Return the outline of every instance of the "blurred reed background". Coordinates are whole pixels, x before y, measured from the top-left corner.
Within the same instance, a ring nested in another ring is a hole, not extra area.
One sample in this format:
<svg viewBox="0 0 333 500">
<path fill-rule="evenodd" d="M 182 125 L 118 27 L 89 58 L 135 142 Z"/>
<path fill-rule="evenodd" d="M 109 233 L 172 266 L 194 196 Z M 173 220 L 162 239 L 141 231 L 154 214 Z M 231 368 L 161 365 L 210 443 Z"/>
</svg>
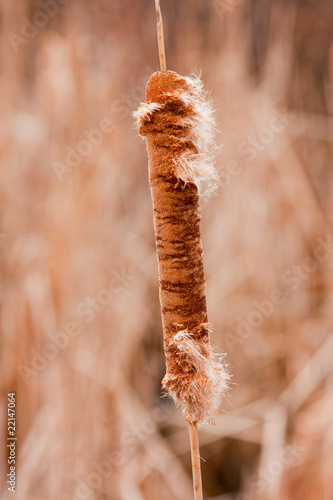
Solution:
<svg viewBox="0 0 333 500">
<path fill-rule="evenodd" d="M 134 128 L 131 114 L 144 98 L 145 82 L 158 67 L 154 1 L 2 0 L 1 5 L 0 93 L 1 97 L 0 243 L 1 259 L 1 499 L 15 494 L 7 491 L 7 392 L 17 392 L 17 500 L 190 500 L 192 496 L 188 431 L 184 418 L 166 398 L 161 398 L 160 383 L 165 371 L 158 294 L 157 268 L 145 147 Z M 203 240 L 210 320 L 215 326 L 212 342 L 227 352 L 234 383 L 215 426 L 202 428 L 200 435 L 205 498 L 219 500 L 331 500 L 333 496 L 332 467 L 333 352 L 332 215 L 333 49 L 332 38 L 333 4 L 328 0 L 215 0 L 162 1 L 168 68 L 185 75 L 198 67 L 215 101 L 220 131 L 217 142 L 224 145 L 218 156 L 222 180 L 218 195 L 203 204 Z"/>
</svg>

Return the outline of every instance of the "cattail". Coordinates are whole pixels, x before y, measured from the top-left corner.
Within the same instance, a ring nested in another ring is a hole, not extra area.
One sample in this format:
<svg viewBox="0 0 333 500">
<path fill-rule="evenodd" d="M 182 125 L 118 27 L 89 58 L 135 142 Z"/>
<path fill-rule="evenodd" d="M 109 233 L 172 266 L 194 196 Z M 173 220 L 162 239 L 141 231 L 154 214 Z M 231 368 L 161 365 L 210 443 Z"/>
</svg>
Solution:
<svg viewBox="0 0 333 500">
<path fill-rule="evenodd" d="M 162 385 L 182 408 L 189 423 L 196 424 L 212 421 L 227 386 L 228 377 L 220 356 L 215 354 L 210 345 L 211 326 L 208 322 L 206 300 L 206 291 L 200 230 L 200 216 L 199 194 L 209 192 L 215 188 L 217 178 L 212 155 L 214 147 L 214 122 L 212 108 L 206 97 L 201 80 L 195 76 L 183 77 L 172 71 L 155 72 L 149 79 L 146 89 L 146 102 L 141 104 L 136 115 L 140 135 L 146 138 L 149 163 L 149 175 L 154 211 L 154 223 L 158 261 L 160 292 L 166 362 L 166 373 Z"/>
<path fill-rule="evenodd" d="M 155 0 L 159 55 L 161 72 L 154 73 L 149 79 L 146 89 L 146 102 L 141 104 L 135 115 L 140 135 L 146 138 L 149 166 L 149 175 L 154 211 L 154 223 L 158 261 L 160 293 L 166 362 L 166 373 L 162 385 L 184 411 L 189 423 L 194 495 L 194 500 L 203 500 L 198 433 L 198 424 L 211 421 L 215 415 L 229 378 L 222 361 L 222 357 L 215 354 L 210 345 L 211 326 L 208 322 L 206 300 L 206 290 L 201 243 L 199 193 L 213 191 L 217 179 L 212 154 L 214 147 L 214 122 L 212 108 L 204 92 L 202 83 L 198 77 L 183 77 L 172 71 L 166 71 L 163 24 L 159 0 Z"/>
</svg>

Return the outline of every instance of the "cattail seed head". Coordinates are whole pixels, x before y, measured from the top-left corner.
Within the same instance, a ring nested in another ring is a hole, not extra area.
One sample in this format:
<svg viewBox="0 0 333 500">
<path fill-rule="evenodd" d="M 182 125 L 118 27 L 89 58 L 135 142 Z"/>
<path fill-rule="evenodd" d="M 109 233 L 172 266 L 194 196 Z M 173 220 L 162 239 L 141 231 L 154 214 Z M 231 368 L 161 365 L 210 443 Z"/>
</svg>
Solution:
<svg viewBox="0 0 333 500">
<path fill-rule="evenodd" d="M 183 77 L 172 71 L 153 73 L 147 84 L 145 103 L 141 104 L 135 115 L 140 134 L 146 138 L 149 163 L 149 174 L 154 210 L 154 222 L 159 270 L 160 293 L 167 371 L 163 381 L 163 386 L 184 410 L 188 421 L 200 423 L 212 420 L 227 386 L 228 377 L 220 358 L 213 353 L 210 344 L 210 327 L 207 316 L 206 291 L 201 243 L 199 194 L 211 192 L 216 187 L 217 177 L 213 160 L 215 124 L 211 105 L 207 100 L 199 77 Z"/>
</svg>

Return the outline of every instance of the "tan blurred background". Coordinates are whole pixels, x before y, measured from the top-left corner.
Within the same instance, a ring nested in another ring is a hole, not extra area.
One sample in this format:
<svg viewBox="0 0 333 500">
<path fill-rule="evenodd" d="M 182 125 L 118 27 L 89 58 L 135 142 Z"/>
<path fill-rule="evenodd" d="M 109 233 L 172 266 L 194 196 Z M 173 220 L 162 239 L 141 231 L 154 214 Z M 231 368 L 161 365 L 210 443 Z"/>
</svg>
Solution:
<svg viewBox="0 0 333 500">
<path fill-rule="evenodd" d="M 17 392 L 17 500 L 190 500 L 192 496 L 188 431 L 181 413 L 161 394 L 160 383 L 165 372 L 158 295 L 157 268 L 145 147 L 133 125 L 132 113 L 144 97 L 145 82 L 158 65 L 155 19 L 153 0 L 40 0 L 2 0 L 0 8 L 1 23 L 0 82 L 1 107 L 0 234 L 1 270 L 1 499 L 13 498 L 7 490 L 7 392 Z M 333 132 L 333 4 L 328 0 L 183 0 L 163 0 L 167 67 L 185 75 L 198 68 L 216 106 L 219 129 L 221 187 L 213 199 L 202 202 L 202 229 L 210 322 L 214 324 L 212 342 L 225 352 L 234 380 L 216 425 L 200 429 L 204 498 L 219 500 L 333 500 L 333 323 L 332 148 Z"/>
</svg>

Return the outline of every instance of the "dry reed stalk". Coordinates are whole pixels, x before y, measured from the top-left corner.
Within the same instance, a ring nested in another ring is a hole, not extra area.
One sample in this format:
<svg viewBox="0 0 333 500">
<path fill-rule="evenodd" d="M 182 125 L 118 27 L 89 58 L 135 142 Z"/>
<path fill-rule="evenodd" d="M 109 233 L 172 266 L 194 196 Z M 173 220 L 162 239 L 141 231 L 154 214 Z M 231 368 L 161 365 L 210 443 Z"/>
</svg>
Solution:
<svg viewBox="0 0 333 500">
<path fill-rule="evenodd" d="M 197 427 L 197 423 L 189 423 L 190 438 L 191 446 L 192 471 L 193 477 L 193 484 L 194 496 L 195 500 L 203 500 L 202 485 L 201 475 L 200 456 L 198 434 Z"/>
<path fill-rule="evenodd" d="M 161 71 L 166 71 L 166 60 L 165 53 L 164 40 L 163 21 L 160 7 L 160 3 L 159 0 L 155 0 L 155 6 L 157 21 L 157 27 L 158 43 L 159 55 L 160 65 Z"/>
</svg>

